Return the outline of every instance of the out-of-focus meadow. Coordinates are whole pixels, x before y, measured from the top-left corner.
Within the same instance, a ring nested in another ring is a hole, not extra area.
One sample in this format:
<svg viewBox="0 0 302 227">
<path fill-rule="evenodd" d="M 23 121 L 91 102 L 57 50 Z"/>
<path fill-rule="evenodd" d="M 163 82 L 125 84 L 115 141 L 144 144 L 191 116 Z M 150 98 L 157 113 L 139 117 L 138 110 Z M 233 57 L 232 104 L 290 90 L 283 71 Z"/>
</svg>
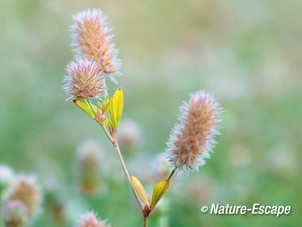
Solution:
<svg viewBox="0 0 302 227">
<path fill-rule="evenodd" d="M 123 87 L 125 99 L 123 118 L 134 120 L 140 129 L 140 142 L 133 151 L 124 154 L 131 173 L 141 178 L 150 196 L 153 184 L 147 175 L 156 164 L 156 156 L 164 151 L 169 132 L 177 120 L 178 106 L 189 99 L 189 93 L 202 89 L 214 93 L 219 97 L 224 108 L 221 136 L 217 137 L 218 144 L 206 165 L 188 176 L 181 176 L 172 183 L 167 197 L 160 206 L 160 210 L 150 217 L 150 226 L 168 227 L 207 226 L 299 226 L 302 210 L 301 185 L 302 87 L 302 1 L 236 0 L 229 1 L 217 0 L 140 1 L 136 0 L 87 1 L 31 0 L 0 0 L 0 163 L 12 167 L 15 171 L 37 175 L 44 191 L 49 187 L 55 188 L 64 220 L 59 224 L 49 210 L 50 198 L 44 198 L 43 210 L 33 226 L 74 226 L 79 215 L 93 209 L 113 227 L 142 226 L 141 216 L 123 174 L 116 155 L 99 126 L 71 103 L 63 101 L 68 97 L 61 88 L 65 65 L 72 59 L 68 27 L 72 24 L 71 15 L 88 8 L 100 8 L 107 14 L 109 25 L 114 28 L 115 40 L 122 63 L 122 76 L 118 77 L 119 84 L 109 83 L 111 95 L 118 86 Z M 87 198 L 78 191 L 77 149 L 86 139 L 98 141 L 102 154 L 101 175 L 102 179 L 99 195 Z M 200 207 L 215 203 L 252 206 L 253 202 L 265 205 L 292 205 L 292 214 L 278 217 L 271 215 L 217 215 L 201 214 Z"/>
</svg>

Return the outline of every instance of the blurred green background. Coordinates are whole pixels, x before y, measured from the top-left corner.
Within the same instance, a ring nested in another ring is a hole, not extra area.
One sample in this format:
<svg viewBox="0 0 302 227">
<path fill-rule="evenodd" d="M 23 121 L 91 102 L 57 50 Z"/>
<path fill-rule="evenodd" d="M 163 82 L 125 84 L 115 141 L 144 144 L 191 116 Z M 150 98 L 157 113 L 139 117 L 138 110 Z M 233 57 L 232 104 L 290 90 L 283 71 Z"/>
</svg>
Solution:
<svg viewBox="0 0 302 227">
<path fill-rule="evenodd" d="M 68 27 L 72 24 L 71 15 L 87 8 L 101 8 L 107 15 L 110 26 L 114 28 L 115 40 L 122 63 L 122 76 L 118 78 L 119 85 L 111 84 L 111 95 L 118 86 L 123 87 L 125 98 L 123 118 L 135 120 L 142 131 L 140 147 L 127 156 L 126 160 L 132 173 L 145 173 L 156 155 L 164 151 L 169 132 L 177 120 L 178 106 L 189 99 L 189 93 L 201 89 L 214 93 L 219 97 L 224 108 L 222 135 L 217 137 L 218 144 L 206 165 L 200 168 L 199 172 L 180 177 L 165 201 L 165 214 L 154 214 L 150 219 L 150 226 L 276 226 L 300 226 L 302 209 L 301 188 L 301 174 L 302 120 L 302 63 L 302 0 L 254 0 L 177 0 L 80 1 L 40 0 L 0 0 L 0 164 L 10 165 L 15 171 L 36 174 L 43 183 L 48 180 L 56 182 L 65 204 L 68 220 L 66 226 L 73 226 L 80 214 L 92 209 L 114 227 L 141 226 L 141 217 L 113 150 L 98 126 L 70 102 L 63 101 L 68 97 L 61 88 L 65 65 L 74 57 L 69 46 L 70 42 Z M 103 165 L 105 190 L 98 196 L 86 199 L 79 194 L 76 183 L 76 149 L 82 141 L 91 137 L 100 142 L 105 159 L 113 163 L 109 166 Z M 223 204 L 252 206 L 255 202 L 265 205 L 292 205 L 292 214 L 278 217 L 270 215 L 219 215 L 201 214 L 200 207 L 217 202 Z M 62 226 L 53 222 L 47 212 L 43 212 L 33 226 Z M 166 216 L 167 220 L 163 221 L 161 216 Z"/>
</svg>

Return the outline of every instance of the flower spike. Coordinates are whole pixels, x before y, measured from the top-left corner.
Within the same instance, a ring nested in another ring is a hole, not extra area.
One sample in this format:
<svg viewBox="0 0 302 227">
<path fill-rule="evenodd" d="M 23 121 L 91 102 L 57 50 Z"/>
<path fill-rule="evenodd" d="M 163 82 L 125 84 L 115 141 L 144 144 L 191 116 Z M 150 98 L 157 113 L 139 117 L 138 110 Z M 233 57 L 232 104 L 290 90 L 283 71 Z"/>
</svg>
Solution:
<svg viewBox="0 0 302 227">
<path fill-rule="evenodd" d="M 102 73 L 110 76 L 119 74 L 120 65 L 121 65 L 120 61 L 117 57 L 118 52 L 115 45 L 112 41 L 113 35 L 109 34 L 112 30 L 106 22 L 107 18 L 104 14 L 100 9 L 95 9 L 89 10 L 90 9 L 80 12 L 73 16 L 74 23 L 71 27 L 72 46 L 77 58 L 82 57 L 89 60 L 91 59 L 98 63 L 99 69 Z"/>
<path fill-rule="evenodd" d="M 104 79 L 101 75 L 98 69 L 98 65 L 93 61 L 90 61 L 82 58 L 72 62 L 67 65 L 66 70 L 69 74 L 63 79 L 64 84 L 63 87 L 66 93 L 72 96 L 68 100 L 87 100 L 91 98 L 98 98 L 103 95 L 106 89 L 104 86 Z"/>
<path fill-rule="evenodd" d="M 189 103 L 184 103 L 184 105 L 180 107 L 181 113 L 179 117 L 180 123 L 176 124 L 169 137 L 168 147 L 166 151 L 171 165 L 171 167 L 186 171 L 195 169 L 205 164 L 205 159 L 210 157 L 209 153 L 217 142 L 214 140 L 214 136 L 219 134 L 218 130 L 221 119 L 222 110 L 217 99 L 213 96 L 202 91 L 191 94 Z"/>
</svg>

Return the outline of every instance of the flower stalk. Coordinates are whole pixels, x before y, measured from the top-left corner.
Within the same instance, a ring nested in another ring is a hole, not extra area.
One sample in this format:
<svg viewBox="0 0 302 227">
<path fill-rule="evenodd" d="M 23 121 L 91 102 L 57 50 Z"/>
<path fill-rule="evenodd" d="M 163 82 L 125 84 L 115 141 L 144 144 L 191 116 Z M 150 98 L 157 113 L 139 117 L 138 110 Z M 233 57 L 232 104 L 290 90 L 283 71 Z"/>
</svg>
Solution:
<svg viewBox="0 0 302 227">
<path fill-rule="evenodd" d="M 148 225 L 148 216 L 150 215 L 145 216 L 147 215 L 144 215 L 144 225 L 142 226 L 147 227 Z"/>
<path fill-rule="evenodd" d="M 124 172 L 127 180 L 129 184 L 135 198 L 139 206 L 141 211 L 143 211 L 143 207 L 137 195 L 133 185 L 131 181 L 131 179 L 125 163 L 121 153 L 120 150 L 119 145 L 117 141 L 116 134 L 116 133 L 114 130 L 112 133 L 108 132 L 108 131 L 104 124 L 96 117 L 94 117 L 94 119 L 102 128 L 105 134 L 109 140 L 113 145 L 115 149 Z M 89 100 L 86 102 L 89 103 L 88 105 L 93 113 L 94 111 L 94 116 L 96 116 L 96 114 L 93 106 Z M 78 102 L 74 102 L 79 108 L 84 109 L 79 105 L 76 103 Z"/>
<path fill-rule="evenodd" d="M 172 177 L 173 176 L 177 169 L 176 166 L 171 172 L 168 178 L 167 177 L 168 182 Z"/>
<path fill-rule="evenodd" d="M 120 150 L 118 143 L 117 143 L 115 144 L 114 145 L 115 149 L 119 158 L 121 164 L 124 172 L 126 176 L 128 182 L 135 198 L 141 210 L 142 211 L 143 211 L 143 207 L 138 197 L 133 185 L 131 181 L 131 179 L 126 166 L 121 153 Z"/>
<path fill-rule="evenodd" d="M 120 65 L 120 61 L 117 57 L 117 51 L 112 40 L 111 29 L 107 26 L 106 18 L 101 10 L 97 9 L 83 11 L 73 17 L 74 24 L 71 28 L 72 34 L 72 46 L 75 53 L 75 59 L 66 68 L 68 74 L 64 79 L 64 88 L 66 93 L 70 96 L 68 100 L 72 100 L 76 106 L 80 108 L 101 126 L 106 136 L 112 144 L 116 152 L 129 185 L 136 201 L 143 215 L 143 226 L 147 227 L 149 216 L 169 187 L 170 181 L 177 171 L 187 172 L 191 170 L 196 170 L 201 166 L 205 164 L 205 159 L 210 158 L 210 153 L 216 142 L 214 138 L 219 132 L 222 110 L 218 101 L 213 95 L 200 91 L 191 94 L 189 102 L 180 107 L 181 113 L 179 117 L 179 123 L 175 125 L 174 129 L 171 131 L 166 152 L 172 170 L 169 175 L 166 179 L 156 184 L 153 190 L 151 201 L 148 197 L 143 186 L 135 176 L 130 176 L 123 158 L 117 138 L 118 127 L 121 119 L 123 108 L 123 93 L 120 87 L 111 98 L 109 95 L 105 80 L 108 78 L 115 80 L 114 76 L 119 74 Z M 91 227 L 93 222 L 99 227 L 98 221 L 96 217 L 93 213 L 89 213 L 82 220 L 84 224 L 78 226 L 83 227 L 87 222 Z M 98 105 L 94 105 L 90 100 L 96 100 Z M 168 175 L 168 171 L 164 174 Z"/>
</svg>

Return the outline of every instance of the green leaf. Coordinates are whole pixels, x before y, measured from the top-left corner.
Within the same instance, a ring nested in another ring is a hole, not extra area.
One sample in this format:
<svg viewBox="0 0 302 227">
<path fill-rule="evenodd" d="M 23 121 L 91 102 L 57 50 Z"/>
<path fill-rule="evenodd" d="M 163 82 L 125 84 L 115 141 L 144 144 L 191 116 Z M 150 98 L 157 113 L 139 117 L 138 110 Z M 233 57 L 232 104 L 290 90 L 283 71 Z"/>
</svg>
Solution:
<svg viewBox="0 0 302 227">
<path fill-rule="evenodd" d="M 150 207 L 150 202 L 148 198 L 144 189 L 144 188 L 140 182 L 136 177 L 132 176 L 131 179 L 135 188 L 135 189 L 141 200 L 146 206 Z"/>
<path fill-rule="evenodd" d="M 85 103 L 80 101 L 81 100 L 75 100 L 74 103 L 76 105 L 85 112 L 91 117 L 93 118 L 95 117 L 89 106 Z"/>
<path fill-rule="evenodd" d="M 94 108 L 95 113 L 98 113 L 98 107 L 96 105 L 92 104 L 93 110 Z"/>
<path fill-rule="evenodd" d="M 107 118 L 106 119 L 104 123 L 105 127 L 109 129 L 110 130 L 111 129 L 111 125 Z"/>
<path fill-rule="evenodd" d="M 158 202 L 159 202 L 161 198 L 168 188 L 169 186 L 169 180 L 165 180 L 161 182 L 156 185 L 153 191 L 151 206 L 151 209 L 153 209 Z"/>
<path fill-rule="evenodd" d="M 108 98 L 109 100 L 109 95 L 107 95 L 104 101 L 104 107 L 106 114 L 107 112 L 109 103 Z"/>
<path fill-rule="evenodd" d="M 99 102 L 97 102 L 98 106 L 99 106 L 100 110 L 103 110 L 103 107 L 101 103 Z"/>
<path fill-rule="evenodd" d="M 115 131 L 117 129 L 121 118 L 123 107 L 123 93 L 121 88 L 119 88 L 115 93 L 113 97 L 111 99 L 110 97 L 109 106 L 109 114 L 112 126 Z"/>
<path fill-rule="evenodd" d="M 109 105 L 109 115 L 112 127 L 114 128 L 112 129 L 116 129 L 116 122 L 115 118 L 116 120 L 114 106 L 114 99 L 112 98 L 114 97 L 110 98 Z"/>
<path fill-rule="evenodd" d="M 121 88 L 119 88 L 116 92 L 113 98 L 114 100 L 114 106 L 116 121 L 116 129 L 118 126 L 122 115 L 123 107 L 123 93 Z"/>
</svg>

